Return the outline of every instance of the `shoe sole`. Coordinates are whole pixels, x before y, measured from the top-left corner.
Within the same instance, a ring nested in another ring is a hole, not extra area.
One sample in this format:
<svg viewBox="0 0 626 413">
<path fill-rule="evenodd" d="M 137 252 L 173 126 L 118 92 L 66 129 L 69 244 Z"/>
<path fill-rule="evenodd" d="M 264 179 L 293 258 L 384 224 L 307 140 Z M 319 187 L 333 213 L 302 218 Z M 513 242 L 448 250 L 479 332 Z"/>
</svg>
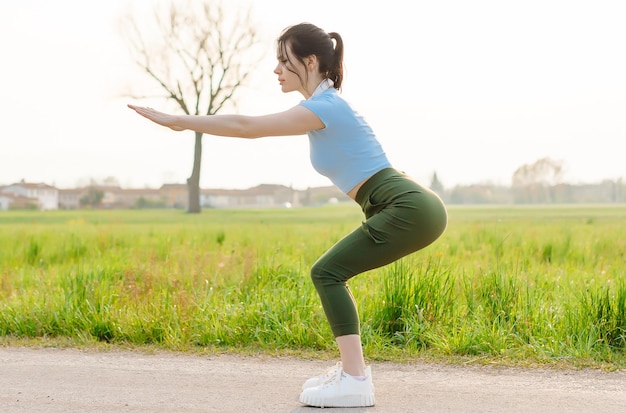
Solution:
<svg viewBox="0 0 626 413">
<path fill-rule="evenodd" d="M 325 407 L 367 407 L 374 406 L 375 402 L 374 394 L 369 394 L 367 395 L 349 395 L 337 397 L 327 398 L 308 397 L 301 395 L 299 399 L 300 402 L 309 406 L 324 408 Z"/>
</svg>

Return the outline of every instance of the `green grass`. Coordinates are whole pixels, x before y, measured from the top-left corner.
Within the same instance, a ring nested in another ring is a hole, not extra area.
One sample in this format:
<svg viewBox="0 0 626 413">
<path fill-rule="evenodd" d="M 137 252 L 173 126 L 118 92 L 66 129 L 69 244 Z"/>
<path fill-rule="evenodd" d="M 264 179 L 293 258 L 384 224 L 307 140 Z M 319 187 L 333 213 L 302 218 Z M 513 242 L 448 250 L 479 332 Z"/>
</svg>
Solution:
<svg viewBox="0 0 626 413">
<path fill-rule="evenodd" d="M 82 346 L 154 347 L 172 351 L 251 352 L 332 356 L 336 348 L 309 276 L 309 267 L 329 246 L 361 223 L 362 215 L 356 204 L 283 210 L 207 210 L 196 216 L 173 210 L 111 211 L 0 212 L 0 342 Z M 434 245 L 386 267 L 362 274 L 351 281 L 350 286 L 359 304 L 366 357 L 371 359 L 400 361 L 423 359 L 450 362 L 580 366 L 626 368 L 626 206 L 588 206 L 518 207 L 450 207 L 449 229 Z"/>
</svg>

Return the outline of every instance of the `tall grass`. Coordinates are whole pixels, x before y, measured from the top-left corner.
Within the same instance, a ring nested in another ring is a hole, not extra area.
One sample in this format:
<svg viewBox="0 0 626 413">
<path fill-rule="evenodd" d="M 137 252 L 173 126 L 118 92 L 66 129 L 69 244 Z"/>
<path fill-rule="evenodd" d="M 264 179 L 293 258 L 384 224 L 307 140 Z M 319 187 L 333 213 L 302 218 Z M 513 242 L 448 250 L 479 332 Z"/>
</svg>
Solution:
<svg viewBox="0 0 626 413">
<path fill-rule="evenodd" d="M 357 207 L 343 205 L 308 209 L 237 211 L 208 210 L 197 216 L 175 211 L 148 211 L 8 212 L 0 214 L 0 336 L 16 339 L 67 339 L 78 345 L 101 342 L 116 345 L 153 345 L 173 350 L 209 349 L 315 352 L 334 351 L 334 343 L 309 276 L 309 267 L 329 246 L 359 224 L 362 218 Z M 626 304 L 625 259 L 626 207 L 544 207 L 540 208 L 450 207 L 450 224 L 444 236 L 433 245 L 391 265 L 362 274 L 349 282 L 360 309 L 366 354 L 372 358 L 397 360 L 424 357 L 515 363 L 565 363 L 573 365 L 626 366 Z"/>
</svg>

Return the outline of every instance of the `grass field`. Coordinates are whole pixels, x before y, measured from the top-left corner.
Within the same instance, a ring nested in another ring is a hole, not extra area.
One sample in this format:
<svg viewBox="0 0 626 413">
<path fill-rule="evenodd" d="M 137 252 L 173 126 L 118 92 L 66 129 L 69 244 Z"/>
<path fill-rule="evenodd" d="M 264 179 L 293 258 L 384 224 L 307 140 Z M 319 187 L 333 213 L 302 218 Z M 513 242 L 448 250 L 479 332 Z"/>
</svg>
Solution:
<svg viewBox="0 0 626 413">
<path fill-rule="evenodd" d="M 0 212 L 0 342 L 82 346 L 146 346 L 178 351 L 263 352 L 274 354 L 335 355 L 335 346 L 309 275 L 309 266 L 333 243 L 360 224 L 362 217 L 357 205 L 339 205 L 311 208 L 274 210 L 206 210 L 198 216 L 174 210 L 108 211 Z M 626 368 L 626 206 L 450 207 L 449 229 L 435 244 L 392 265 L 357 276 L 350 285 L 359 305 L 365 353 L 369 359 L 398 361 L 423 359 L 453 362 L 612 368 Z"/>
</svg>

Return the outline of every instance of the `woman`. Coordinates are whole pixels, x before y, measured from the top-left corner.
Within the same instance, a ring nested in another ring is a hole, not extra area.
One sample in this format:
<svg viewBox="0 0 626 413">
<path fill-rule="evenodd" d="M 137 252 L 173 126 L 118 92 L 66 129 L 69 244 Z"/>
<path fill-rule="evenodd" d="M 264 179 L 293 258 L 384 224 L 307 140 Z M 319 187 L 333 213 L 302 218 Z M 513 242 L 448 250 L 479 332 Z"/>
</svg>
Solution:
<svg viewBox="0 0 626 413">
<path fill-rule="evenodd" d="M 284 93 L 298 91 L 306 99 L 285 112 L 260 116 L 228 115 L 198 116 L 165 114 L 150 108 L 128 105 L 133 110 L 152 121 L 177 131 L 192 130 L 213 135 L 244 138 L 257 138 L 269 136 L 287 136 L 307 134 L 310 142 L 310 156 L 313 167 L 360 205 L 366 218 L 362 225 L 335 244 L 312 266 L 311 275 L 339 349 L 341 361 L 325 373 L 306 381 L 299 399 L 303 404 L 321 407 L 354 407 L 374 405 L 375 400 L 370 367 L 366 367 L 362 351 L 358 313 L 354 299 L 347 285 L 348 280 L 358 274 L 390 263 L 429 245 L 443 233 L 447 224 L 446 208 L 437 195 L 393 168 L 371 128 L 339 94 L 343 78 L 343 41 L 339 34 L 326 32 L 312 24 L 304 23 L 284 29 L 277 41 L 277 65 L 274 70 Z"/>
</svg>

